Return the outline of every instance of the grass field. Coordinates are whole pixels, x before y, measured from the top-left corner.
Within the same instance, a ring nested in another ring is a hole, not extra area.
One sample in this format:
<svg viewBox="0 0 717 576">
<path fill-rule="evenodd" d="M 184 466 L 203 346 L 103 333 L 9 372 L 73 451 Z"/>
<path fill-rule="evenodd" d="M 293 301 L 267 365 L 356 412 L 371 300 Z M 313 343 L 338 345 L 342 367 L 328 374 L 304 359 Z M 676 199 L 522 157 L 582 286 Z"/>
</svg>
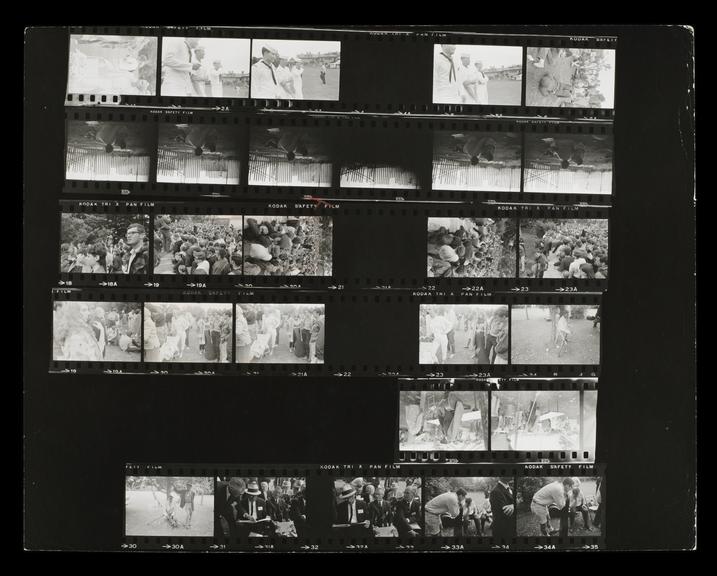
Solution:
<svg viewBox="0 0 717 576">
<path fill-rule="evenodd" d="M 140 362 L 141 360 L 139 351 L 133 352 L 123 352 L 118 346 L 112 345 L 107 345 L 105 355 L 102 361 L 107 362 Z M 62 351 L 59 345 L 55 344 L 53 346 L 53 359 L 58 359 L 62 358 Z M 67 358 L 66 360 L 72 360 L 72 358 Z"/>
<path fill-rule="evenodd" d="M 488 105 L 521 105 L 521 96 L 522 82 L 519 80 L 490 80 L 487 85 L 488 91 Z"/>
<path fill-rule="evenodd" d="M 593 328 L 593 322 L 585 319 L 571 319 L 570 324 L 571 333 L 567 346 L 559 357 L 557 348 L 551 341 L 551 333 L 552 323 L 541 317 L 526 320 L 523 310 L 513 308 L 511 323 L 511 363 L 516 364 L 598 364 L 600 359 L 600 327 Z"/>
<path fill-rule="evenodd" d="M 320 68 L 305 67 L 303 75 L 303 97 L 307 100 L 339 100 L 340 69 L 328 69 L 326 73 L 326 85 L 322 83 L 320 77 Z"/>
<path fill-rule="evenodd" d="M 126 491 L 125 526 L 125 534 L 129 536 L 174 536 L 178 537 L 191 536 L 212 536 L 214 531 L 214 495 L 195 496 L 195 506 L 190 527 L 184 526 L 185 514 L 182 509 L 178 509 L 177 519 L 180 525 L 173 527 L 162 518 L 162 508 L 158 506 L 150 490 L 142 491 Z M 158 502 L 164 503 L 166 498 L 163 493 L 157 493 Z"/>
</svg>

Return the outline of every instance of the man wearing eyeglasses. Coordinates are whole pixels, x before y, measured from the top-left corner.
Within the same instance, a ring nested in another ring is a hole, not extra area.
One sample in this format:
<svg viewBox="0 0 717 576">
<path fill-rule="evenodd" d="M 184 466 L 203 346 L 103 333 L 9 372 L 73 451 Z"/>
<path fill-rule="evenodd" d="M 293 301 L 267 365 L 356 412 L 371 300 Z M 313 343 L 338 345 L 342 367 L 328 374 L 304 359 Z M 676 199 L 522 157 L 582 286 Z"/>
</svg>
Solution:
<svg viewBox="0 0 717 576">
<path fill-rule="evenodd" d="M 147 263 L 148 257 L 147 250 L 145 246 L 145 238 L 146 234 L 144 226 L 140 224 L 133 224 L 127 229 L 126 236 L 126 244 L 130 247 L 129 256 L 126 265 L 122 267 L 125 274 L 146 274 L 147 270 Z"/>
</svg>

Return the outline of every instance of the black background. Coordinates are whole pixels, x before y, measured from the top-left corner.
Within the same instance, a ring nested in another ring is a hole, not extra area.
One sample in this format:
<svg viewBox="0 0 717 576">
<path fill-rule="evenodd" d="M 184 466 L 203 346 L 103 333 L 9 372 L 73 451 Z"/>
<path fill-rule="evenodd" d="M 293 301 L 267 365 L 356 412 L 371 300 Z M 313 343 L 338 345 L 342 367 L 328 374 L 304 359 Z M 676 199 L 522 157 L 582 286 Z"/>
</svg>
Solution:
<svg viewBox="0 0 717 576">
<path fill-rule="evenodd" d="M 24 305 L 25 549 L 117 550 L 122 537 L 124 462 L 268 463 L 389 462 L 394 459 L 395 386 L 388 380 L 161 377 L 105 377 L 48 375 L 46 345 L 51 325 L 49 295 L 56 282 L 57 204 L 63 181 L 64 113 L 67 37 L 65 29 L 35 28 L 25 32 L 25 108 Z M 693 199 L 694 135 L 691 33 L 682 27 L 550 27 L 550 34 L 617 35 L 615 150 L 615 203 L 611 213 L 610 282 L 602 328 L 604 345 L 598 421 L 598 461 L 607 463 L 607 540 L 609 549 L 682 549 L 694 546 L 695 518 L 695 228 Z M 401 62 L 410 78 L 420 78 L 431 65 L 411 56 L 408 43 L 400 43 Z M 385 51 L 380 50 L 355 65 L 395 68 L 386 63 Z M 480 29 L 484 32 L 547 33 L 545 27 L 509 28 Z M 381 100 L 380 82 L 373 82 L 360 97 Z M 411 96 L 398 90 L 394 101 Z M 389 352 L 376 349 L 377 361 Z M 392 330 L 411 330 L 396 323 Z"/>
</svg>

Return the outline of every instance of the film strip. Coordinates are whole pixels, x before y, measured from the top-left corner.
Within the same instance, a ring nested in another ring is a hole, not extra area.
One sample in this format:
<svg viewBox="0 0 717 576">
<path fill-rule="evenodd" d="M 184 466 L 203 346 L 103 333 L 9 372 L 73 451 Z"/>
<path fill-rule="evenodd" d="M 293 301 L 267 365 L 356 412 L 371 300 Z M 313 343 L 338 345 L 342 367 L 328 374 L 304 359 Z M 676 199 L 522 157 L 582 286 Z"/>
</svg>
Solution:
<svg viewBox="0 0 717 576">
<path fill-rule="evenodd" d="M 472 463 L 517 461 L 530 462 L 593 462 L 595 454 L 598 390 L 598 379 L 540 379 L 527 379 L 411 379 L 399 380 L 399 403 L 396 445 L 396 461 L 405 463 L 446 462 Z"/>
<path fill-rule="evenodd" d="M 214 552 L 273 551 L 322 552 L 345 551 L 488 551 L 525 550 L 547 551 L 565 549 L 597 550 L 605 547 L 606 477 L 605 466 L 592 464 L 476 465 L 332 465 L 175 465 L 129 464 L 125 466 L 124 525 L 118 528 L 118 549 L 129 551 L 210 551 Z"/>
<path fill-rule="evenodd" d="M 600 208 L 555 208 L 495 206 L 453 208 L 440 205 L 395 206 L 331 203 L 239 203 L 227 201 L 184 202 L 78 201 L 60 201 L 60 248 L 59 281 L 61 286 L 239 289 L 267 287 L 321 289 L 393 288 L 419 290 L 450 288 L 465 291 L 605 291 L 609 275 L 609 209 Z M 129 256 L 133 250 L 139 254 L 130 265 Z"/>
<path fill-rule="evenodd" d="M 105 288 L 98 291 L 65 288 L 53 290 L 53 330 L 50 372 L 106 374 L 297 376 L 472 377 L 598 377 L 600 372 L 602 299 L 600 294 L 455 294 L 444 292 L 408 292 L 404 293 L 332 291 L 260 292 L 256 290 L 213 291 L 187 290 L 180 293 L 158 289 L 128 293 Z"/>
<path fill-rule="evenodd" d="M 612 122 L 548 120 L 544 118 L 512 119 L 465 119 L 430 116 L 399 116 L 306 112 L 252 112 L 224 113 L 209 111 L 179 112 L 175 109 L 82 109 L 66 108 L 65 194 L 106 194 L 145 199 L 161 197 L 201 199 L 229 197 L 238 200 L 347 200 L 436 201 L 452 203 L 479 203 L 569 204 L 603 206 L 612 204 L 614 143 Z"/>
<path fill-rule="evenodd" d="M 98 105 L 163 106 L 232 109 L 279 109 L 410 113 L 532 115 L 577 118 L 613 118 L 614 112 L 615 61 L 617 37 L 531 36 L 512 29 L 504 35 L 439 32 L 429 28 L 344 30 L 314 29 L 230 28 L 80 27 L 69 30 L 67 105 Z"/>
</svg>

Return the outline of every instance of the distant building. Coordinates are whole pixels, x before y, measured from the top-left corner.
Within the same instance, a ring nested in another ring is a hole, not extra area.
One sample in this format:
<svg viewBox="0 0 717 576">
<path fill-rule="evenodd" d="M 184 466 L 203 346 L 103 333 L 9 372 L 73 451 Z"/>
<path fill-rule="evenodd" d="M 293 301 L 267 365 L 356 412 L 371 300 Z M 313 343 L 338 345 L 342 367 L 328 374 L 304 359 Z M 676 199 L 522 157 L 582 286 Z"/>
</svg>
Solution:
<svg viewBox="0 0 717 576">
<path fill-rule="evenodd" d="M 323 65 L 321 64 L 329 65 L 340 61 L 340 54 L 339 50 L 334 52 L 330 52 L 319 54 L 305 53 L 296 55 L 297 57 L 305 66 L 316 67 Z"/>
<path fill-rule="evenodd" d="M 516 65 L 512 66 L 487 68 L 483 69 L 483 73 L 490 79 L 517 80 L 522 79 L 522 65 Z"/>
</svg>

